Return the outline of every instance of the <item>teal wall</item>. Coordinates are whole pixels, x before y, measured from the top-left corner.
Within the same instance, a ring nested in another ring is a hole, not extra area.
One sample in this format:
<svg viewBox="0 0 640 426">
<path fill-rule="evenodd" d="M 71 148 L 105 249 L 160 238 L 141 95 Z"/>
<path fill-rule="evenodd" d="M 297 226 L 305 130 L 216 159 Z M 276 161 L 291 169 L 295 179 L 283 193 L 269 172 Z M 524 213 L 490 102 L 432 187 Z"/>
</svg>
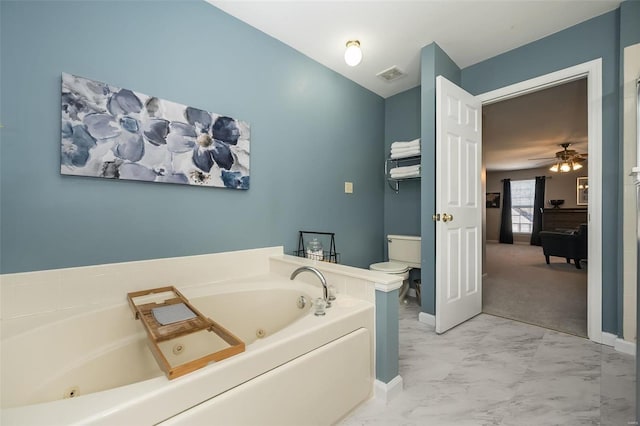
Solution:
<svg viewBox="0 0 640 426">
<path fill-rule="evenodd" d="M 473 94 L 481 94 L 501 87 L 599 58 L 602 58 L 603 85 L 602 112 L 603 116 L 602 129 L 603 147 L 602 151 L 603 205 L 605 209 L 620 205 L 621 189 L 619 185 L 619 106 L 618 47 L 619 11 L 615 10 L 516 49 L 469 67 L 462 70 L 462 87 Z M 618 327 L 618 283 L 621 278 L 617 259 L 621 252 L 618 224 L 621 214 L 603 214 L 602 233 L 603 231 L 602 253 L 609 253 L 613 255 L 603 257 L 602 273 L 603 291 L 603 331 L 617 333 Z"/>
<path fill-rule="evenodd" d="M 435 224 L 431 217 L 435 212 L 435 197 L 436 193 L 435 182 L 435 144 L 436 78 L 439 74 L 459 85 L 461 76 L 460 69 L 436 43 L 432 43 L 421 50 L 421 127 L 422 149 L 421 169 L 422 173 L 421 186 L 421 225 L 422 235 L 421 252 L 422 260 L 421 277 L 422 281 L 421 292 L 421 308 L 423 312 L 435 315 Z"/>
<path fill-rule="evenodd" d="M 640 43 L 640 0 L 627 0 L 620 4 L 620 41 L 621 49 L 634 44 Z"/>
<path fill-rule="evenodd" d="M 388 383 L 399 374 L 399 305 L 398 301 L 399 295 L 399 290 L 395 290 L 388 292 L 376 291 L 375 303 L 376 309 L 376 378 L 384 383 Z"/>
<path fill-rule="evenodd" d="M 289 251 L 295 249 L 298 229 L 336 231 L 336 243 L 344 264 L 365 267 L 383 257 L 383 188 L 381 164 L 384 141 L 384 100 L 276 40 L 202 1 L 46 2 L 0 2 L 1 69 L 0 84 L 0 120 L 4 127 L 0 132 L 0 215 L 1 251 L 0 272 L 6 273 L 186 255 L 279 245 Z M 62 71 L 248 121 L 251 126 L 251 188 L 247 191 L 64 176 L 60 176 L 60 96 Z M 344 181 L 354 182 L 354 194 L 343 194 Z"/>
<path fill-rule="evenodd" d="M 389 186 L 385 184 L 384 201 L 384 235 L 393 234 L 420 236 L 421 231 L 420 222 L 420 180 L 409 180 L 400 182 L 399 192 L 395 193 Z M 391 144 L 396 141 L 409 141 L 420 137 L 420 112 L 421 92 L 419 86 L 385 99 L 385 142 L 384 149 L 385 159 L 389 154 Z M 385 242 L 385 255 L 386 253 L 386 239 Z"/>
<path fill-rule="evenodd" d="M 620 18 L 619 57 L 619 79 L 620 89 L 619 106 L 621 113 L 619 119 L 619 140 L 623 141 L 623 119 L 624 67 L 624 48 L 635 44 L 640 43 L 640 0 L 624 1 L 620 6 L 619 13 Z M 619 284 L 618 291 L 618 306 L 620 306 L 620 314 L 618 317 L 618 329 L 622 334 L 623 326 L 623 311 L 622 313 L 624 290 L 624 286 Z M 623 249 L 621 245 L 619 250 L 618 263 L 619 274 L 621 283 L 624 276 L 623 272 Z M 627 181 L 630 171 L 623 171 L 619 175 L 619 185 L 622 189 L 625 181 Z M 622 241 L 623 229 L 622 213 L 620 213 L 619 220 L 618 233 Z M 623 210 L 622 191 L 620 193 L 619 206 L 620 212 Z M 620 159 L 620 165 L 624 164 L 623 159 L 623 150 L 621 147 L 619 151 Z"/>
<path fill-rule="evenodd" d="M 634 0 L 621 3 L 620 11 L 620 83 L 624 81 L 622 77 L 623 71 L 623 51 L 625 47 L 640 43 L 640 1 Z M 640 357 L 636 356 L 636 421 L 640 421 Z M 640 306 L 640 274 L 638 274 L 636 286 L 637 286 L 636 306 Z M 623 286 L 619 286 L 618 300 L 619 306 L 623 306 L 622 300 L 623 296 Z M 636 330 L 640 330 L 640 309 L 636 309 Z M 637 246 L 638 254 L 638 262 L 640 265 L 640 237 Z M 622 331 L 622 314 L 619 317 L 619 330 Z M 620 176 L 620 185 L 622 188 L 622 183 L 625 176 Z M 621 95 L 620 104 L 620 111 L 622 111 L 622 104 L 623 100 Z M 622 138 L 622 125 L 619 132 Z M 640 228 L 640 221 L 637 226 Z"/>
</svg>

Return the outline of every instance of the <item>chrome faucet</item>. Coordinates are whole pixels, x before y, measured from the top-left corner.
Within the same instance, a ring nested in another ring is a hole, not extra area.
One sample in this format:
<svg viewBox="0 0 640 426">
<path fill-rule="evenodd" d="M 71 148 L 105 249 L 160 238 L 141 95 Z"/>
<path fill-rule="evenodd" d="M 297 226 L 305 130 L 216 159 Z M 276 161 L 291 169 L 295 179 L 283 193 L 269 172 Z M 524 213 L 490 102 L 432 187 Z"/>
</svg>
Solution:
<svg viewBox="0 0 640 426">
<path fill-rule="evenodd" d="M 314 273 L 320 281 L 323 287 L 323 298 L 326 303 L 327 308 L 331 307 L 331 302 L 328 296 L 328 289 L 327 282 L 323 274 L 317 269 L 313 267 L 309 266 L 302 266 L 293 271 L 290 277 L 290 280 L 293 280 L 296 276 L 302 272 L 307 271 Z"/>
</svg>

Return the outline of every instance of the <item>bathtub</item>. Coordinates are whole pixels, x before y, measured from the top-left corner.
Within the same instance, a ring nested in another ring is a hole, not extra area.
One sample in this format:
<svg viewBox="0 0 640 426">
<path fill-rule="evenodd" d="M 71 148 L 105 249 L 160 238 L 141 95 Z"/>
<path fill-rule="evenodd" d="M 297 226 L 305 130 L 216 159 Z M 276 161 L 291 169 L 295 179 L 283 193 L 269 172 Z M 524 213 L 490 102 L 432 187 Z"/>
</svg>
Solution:
<svg viewBox="0 0 640 426">
<path fill-rule="evenodd" d="M 373 347 L 374 308 L 371 303 L 341 294 L 324 316 L 315 316 L 309 304 L 299 309 L 297 301 L 301 295 L 310 301 L 322 294 L 319 287 L 276 275 L 267 275 L 228 283 L 185 287 L 179 289 L 198 309 L 240 337 L 246 344 L 245 352 L 170 381 L 161 372 L 149 350 L 143 328 L 125 303 L 97 311 L 69 317 L 10 337 L 2 340 L 1 421 L 2 425 L 101 424 L 330 424 L 336 422 L 361 402 L 371 397 L 374 374 Z"/>
</svg>

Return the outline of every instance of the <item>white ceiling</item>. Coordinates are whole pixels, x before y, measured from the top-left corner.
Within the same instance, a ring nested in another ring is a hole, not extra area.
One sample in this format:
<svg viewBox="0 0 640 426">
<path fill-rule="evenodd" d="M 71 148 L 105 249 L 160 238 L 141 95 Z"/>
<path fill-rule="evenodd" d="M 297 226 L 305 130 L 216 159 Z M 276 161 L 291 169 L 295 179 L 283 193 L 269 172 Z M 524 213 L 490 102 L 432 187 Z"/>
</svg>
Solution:
<svg viewBox="0 0 640 426">
<path fill-rule="evenodd" d="M 362 1 L 310 0 L 282 1 L 206 0 L 215 6 L 288 45 L 340 74 L 385 98 L 419 85 L 420 52 L 422 47 L 435 41 L 461 69 L 604 13 L 617 8 L 621 0 L 504 0 L 494 1 L 482 0 Z M 363 53 L 362 63 L 356 67 L 350 67 L 345 64 L 343 57 L 346 42 L 352 39 L 360 40 Z M 394 65 L 409 75 L 392 82 L 384 82 L 376 74 Z"/>
</svg>

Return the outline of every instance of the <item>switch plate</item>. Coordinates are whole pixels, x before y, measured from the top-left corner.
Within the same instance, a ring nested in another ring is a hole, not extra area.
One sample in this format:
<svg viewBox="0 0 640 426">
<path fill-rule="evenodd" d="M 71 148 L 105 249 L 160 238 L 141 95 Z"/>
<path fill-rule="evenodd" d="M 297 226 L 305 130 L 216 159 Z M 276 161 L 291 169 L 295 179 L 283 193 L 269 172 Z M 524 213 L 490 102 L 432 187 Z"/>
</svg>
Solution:
<svg viewBox="0 0 640 426">
<path fill-rule="evenodd" d="M 351 182 L 345 182 L 344 187 L 344 192 L 349 194 L 353 193 L 353 183 Z"/>
</svg>

